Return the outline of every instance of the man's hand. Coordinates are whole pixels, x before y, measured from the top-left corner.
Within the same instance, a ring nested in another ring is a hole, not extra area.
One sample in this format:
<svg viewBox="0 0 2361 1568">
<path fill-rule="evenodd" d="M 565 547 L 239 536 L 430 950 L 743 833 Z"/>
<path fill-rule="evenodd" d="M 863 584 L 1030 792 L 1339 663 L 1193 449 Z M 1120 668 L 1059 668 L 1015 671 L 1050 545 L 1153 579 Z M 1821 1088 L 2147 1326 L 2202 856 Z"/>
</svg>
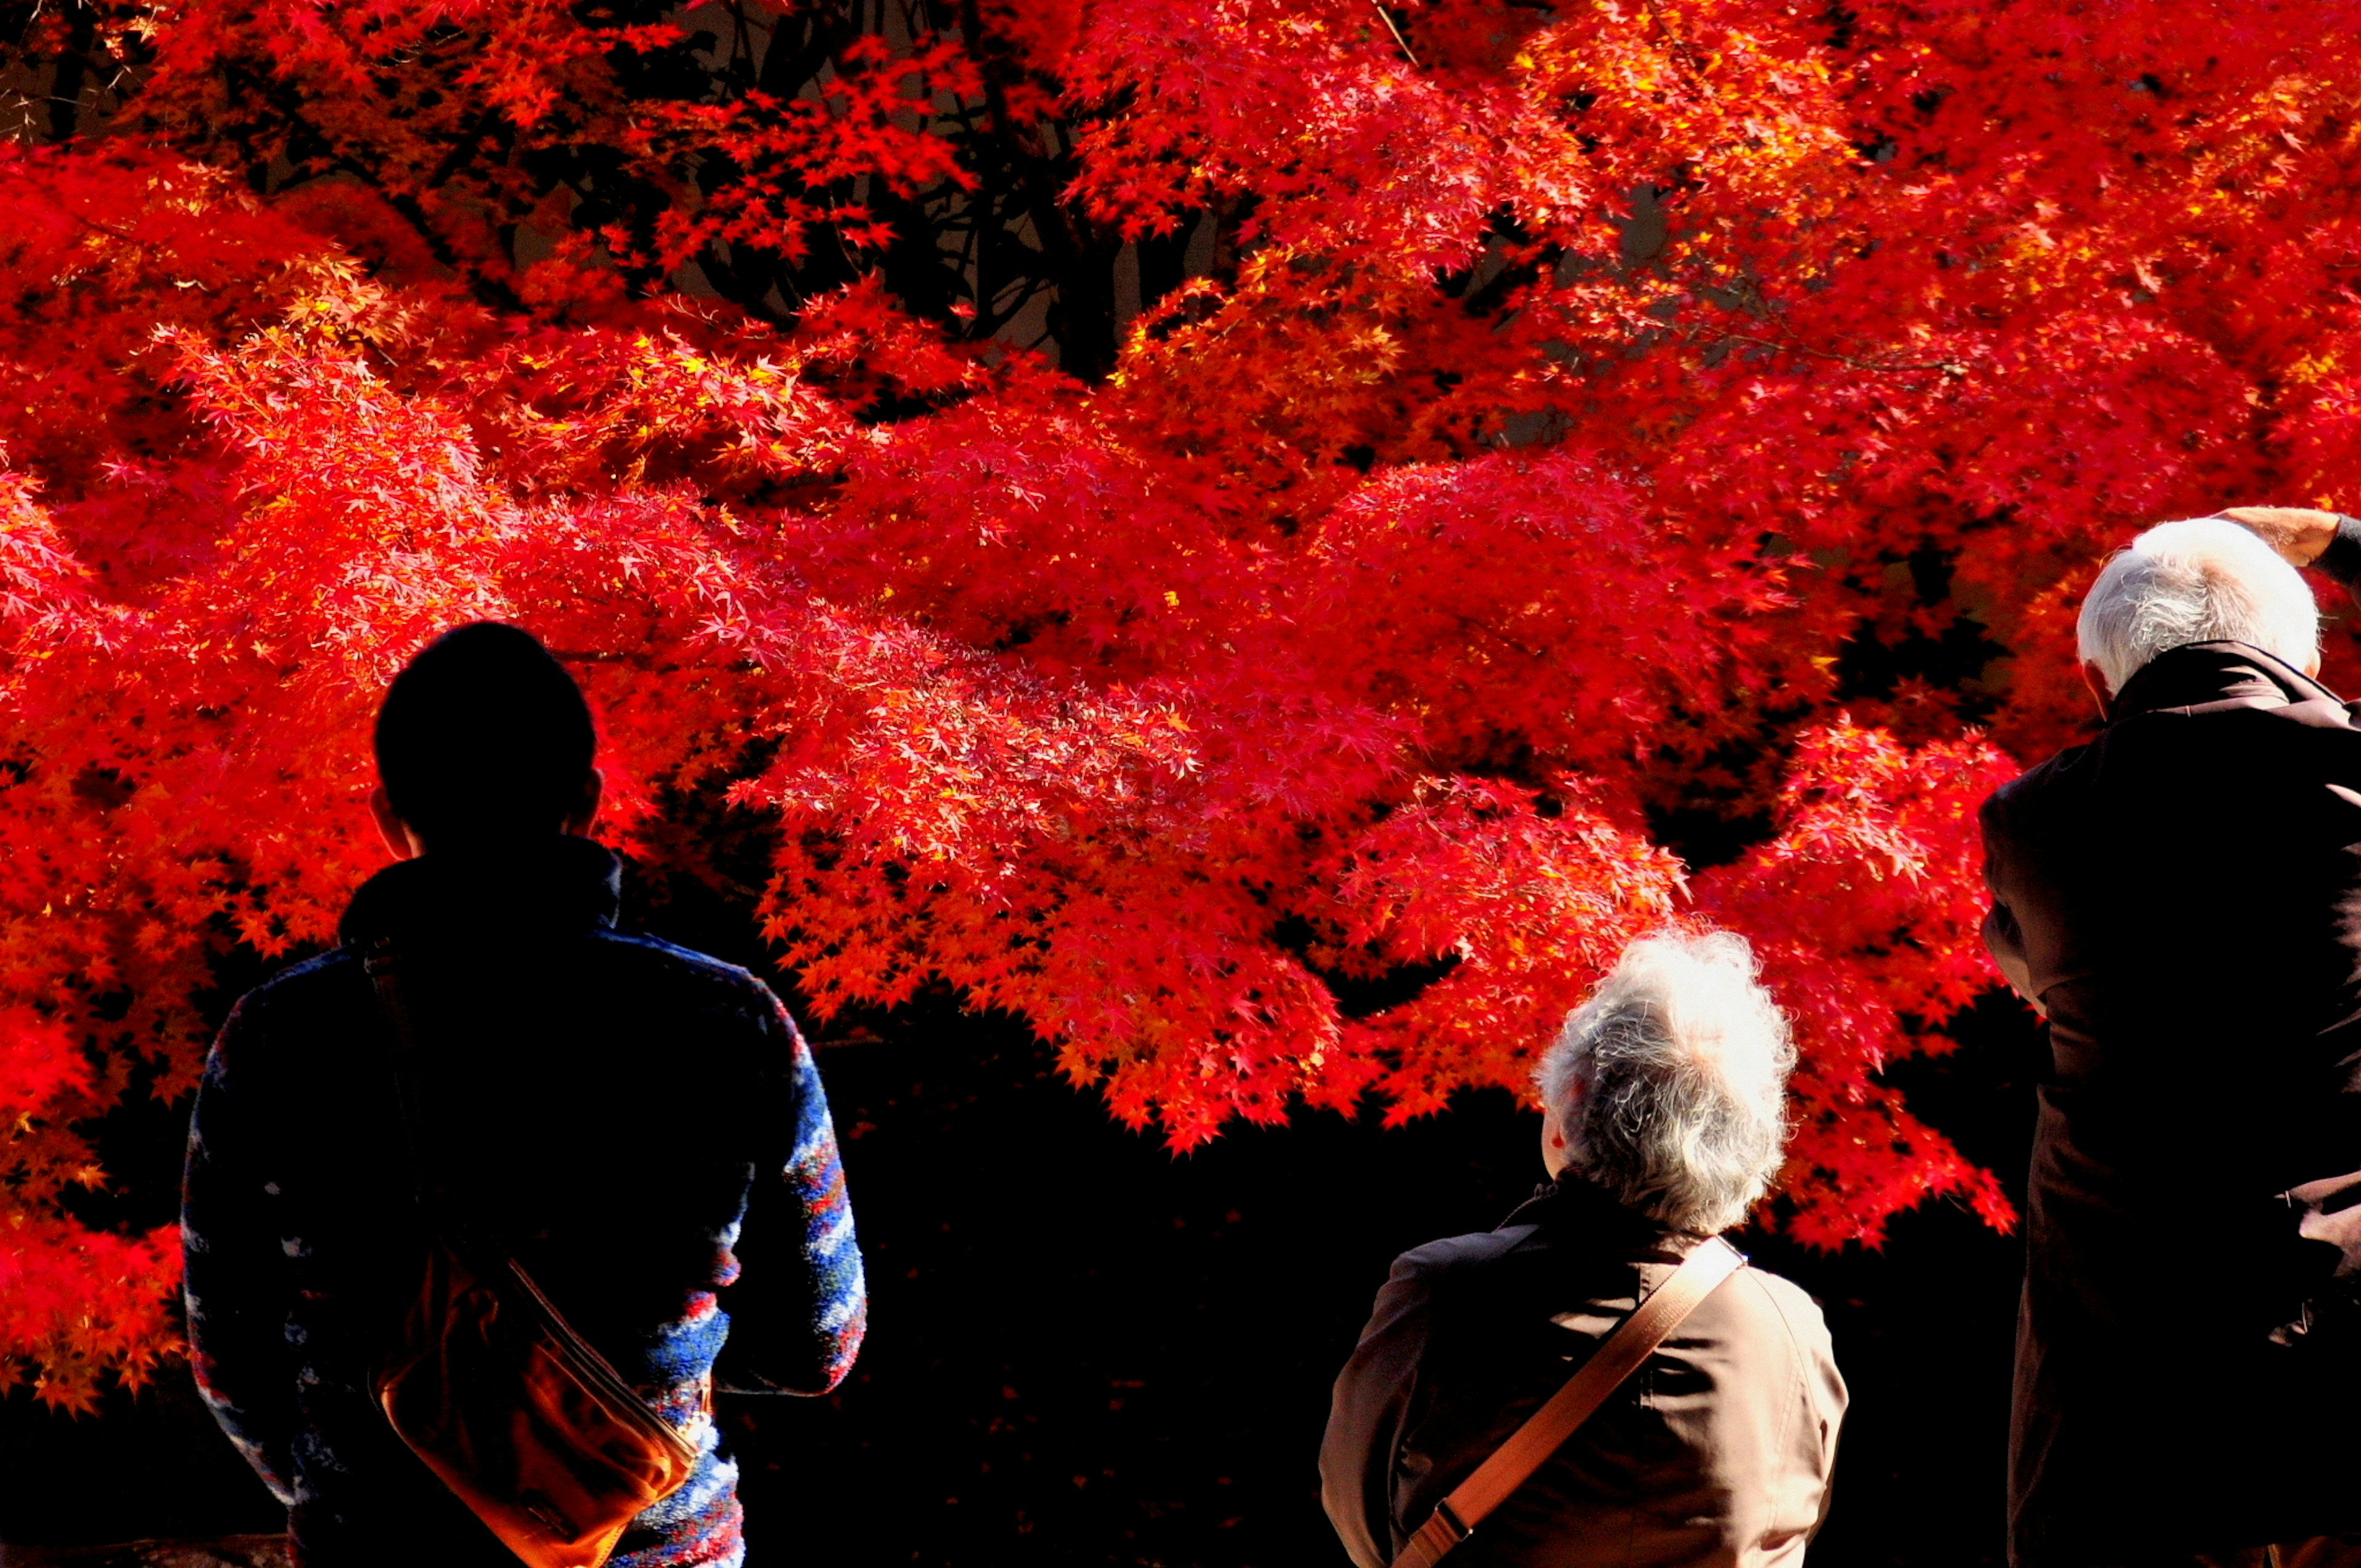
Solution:
<svg viewBox="0 0 2361 1568">
<path fill-rule="evenodd" d="M 2308 509 L 2279 507 L 2235 507 L 2223 510 L 2213 515 L 2237 523 L 2255 533 L 2287 561 L 2300 568 L 2312 565 L 2335 538 L 2341 519 L 2337 513 Z"/>
</svg>

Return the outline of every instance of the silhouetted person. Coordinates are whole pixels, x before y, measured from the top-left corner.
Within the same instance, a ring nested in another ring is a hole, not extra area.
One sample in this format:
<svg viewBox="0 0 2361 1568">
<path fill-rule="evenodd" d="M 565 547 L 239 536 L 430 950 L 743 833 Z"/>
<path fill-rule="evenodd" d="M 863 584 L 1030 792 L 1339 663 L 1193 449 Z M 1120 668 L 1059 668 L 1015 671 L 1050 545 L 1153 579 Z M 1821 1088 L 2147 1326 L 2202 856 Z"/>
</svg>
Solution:
<svg viewBox="0 0 2361 1568">
<path fill-rule="evenodd" d="M 2018 1334 L 2012 1441 L 2010 1552 L 2019 1568 L 2214 1562 L 2308 1568 L 2361 1562 L 2361 1547 L 2324 1538 L 2361 1529 L 2361 1387 L 2351 1306 L 2336 1285 L 2338 1209 L 2361 1192 L 2361 1101 L 2352 1091 L 2361 1051 L 2361 729 L 2353 708 L 2320 685 L 2317 606 L 2290 560 L 2311 562 L 2337 536 L 2334 514 L 2243 510 L 2220 517 L 2152 528 L 2108 563 L 2083 600 L 2077 636 L 2106 728 L 2000 789 L 1982 812 L 1993 905 L 1985 937 L 2008 980 L 2048 1017 L 2053 1069 L 2042 1087 L 2026 1213 L 2027 1269 Z M 2325 565 L 2352 580 L 2361 543 L 2349 537 Z"/>
<path fill-rule="evenodd" d="M 619 863 L 586 833 L 599 801 L 591 718 L 574 680 L 528 633 L 482 622 L 443 635 L 396 678 L 378 718 L 376 817 L 397 862 L 362 885 L 343 920 L 344 946 L 283 973 L 240 1001 L 209 1058 L 191 1131 L 183 1216 L 190 1335 L 199 1387 L 224 1428 L 289 1510 L 298 1562 L 317 1568 L 358 1564 L 511 1565 L 517 1561 L 400 1440 L 371 1397 L 372 1362 L 420 1278 L 424 1233 L 414 1204 L 389 1034 L 363 960 L 373 948 L 398 952 L 415 1023 L 419 1091 L 451 1196 L 511 1252 L 588 1341 L 703 1453 L 688 1484 L 635 1520 L 611 1560 L 621 1568 L 741 1563 L 744 1553 L 735 1467 L 703 1409 L 708 1382 L 737 1391 L 822 1394 L 841 1380 L 860 1346 L 865 1306 L 862 1273 L 826 1102 L 808 1051 L 776 998 L 744 970 L 616 927 Z M 770 1526 L 775 1552 L 795 1535 L 785 1519 Z"/>
<path fill-rule="evenodd" d="M 1786 1022 L 1757 981 L 1744 939 L 1721 933 L 1636 941 L 1591 999 L 1571 1015 L 1536 1077 L 1545 1108 L 1542 1156 L 1553 1180 L 1493 1232 L 1437 1240 L 1397 1257 L 1353 1355 L 1338 1377 L 1321 1458 L 1323 1506 L 1356 1568 L 1388 1568 L 1440 1504 L 1554 1394 L 1690 1253 L 1742 1220 L 1779 1167 L 1786 1132 L 1784 1085 L 1794 1059 Z M 1846 1393 L 1817 1306 L 1792 1283 L 1749 1266 L 1722 1281 L 1614 1393 L 1443 1561 L 1450 1568 L 1795 1568 L 1823 1517 Z"/>
</svg>

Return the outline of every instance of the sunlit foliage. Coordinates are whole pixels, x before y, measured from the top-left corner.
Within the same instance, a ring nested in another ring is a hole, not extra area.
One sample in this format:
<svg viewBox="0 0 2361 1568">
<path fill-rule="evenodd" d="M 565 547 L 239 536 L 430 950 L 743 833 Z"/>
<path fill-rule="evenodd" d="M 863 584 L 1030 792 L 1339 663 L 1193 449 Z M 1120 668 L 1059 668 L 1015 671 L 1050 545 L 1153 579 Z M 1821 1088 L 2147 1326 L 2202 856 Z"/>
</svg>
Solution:
<svg viewBox="0 0 2361 1568">
<path fill-rule="evenodd" d="M 613 839 L 655 863 L 721 878 L 681 805 L 726 801 L 773 846 L 759 916 L 819 1016 L 941 983 L 1028 1019 L 1117 1114 L 1180 1147 L 1306 1105 L 1423 1114 L 1464 1085 L 1522 1085 L 1532 1054 L 1627 937 L 1672 919 L 1730 925 L 1755 940 L 1804 1048 L 1781 1221 L 1812 1242 L 1876 1241 L 1894 1212 L 1940 1194 L 2009 1223 L 2001 1190 L 1879 1080 L 1984 988 L 1971 813 L 1990 786 L 2082 725 L 2067 619 L 2091 563 L 2140 522 L 2235 501 L 2335 502 L 2360 434 L 2353 5 L 2235 0 L 1797 5 L 1771 0 L 1437 0 L 1381 10 L 1367 0 L 837 0 L 664 10 L 631 0 L 80 0 L 0 11 L 20 144 L 0 159 L 0 1355 L 66 1405 L 168 1352 L 175 1238 L 89 1230 L 64 1205 L 104 1183 L 88 1123 L 127 1092 L 185 1093 L 225 957 L 314 948 L 368 871 L 367 719 L 384 678 L 439 626 L 488 615 L 530 625 L 582 675 L 605 728 Z"/>
</svg>

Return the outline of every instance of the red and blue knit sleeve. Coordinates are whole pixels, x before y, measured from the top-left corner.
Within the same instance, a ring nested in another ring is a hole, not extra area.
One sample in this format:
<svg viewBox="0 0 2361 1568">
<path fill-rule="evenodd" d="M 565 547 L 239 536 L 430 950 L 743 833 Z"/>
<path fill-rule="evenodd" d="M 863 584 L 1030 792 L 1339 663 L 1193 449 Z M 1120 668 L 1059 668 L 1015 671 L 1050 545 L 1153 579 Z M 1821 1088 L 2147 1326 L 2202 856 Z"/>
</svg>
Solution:
<svg viewBox="0 0 2361 1568">
<path fill-rule="evenodd" d="M 767 992 L 772 1124 L 777 1141 L 760 1163 L 734 1246 L 738 1277 L 720 1294 L 730 1329 L 716 1369 L 718 1386 L 736 1391 L 825 1395 L 846 1377 L 861 1347 L 866 1326 L 866 1284 L 842 1166 L 822 1082 L 811 1052 L 789 1015 Z"/>
<path fill-rule="evenodd" d="M 258 1091 L 244 1070 L 255 1033 L 243 1006 L 229 1019 L 208 1058 L 192 1120 L 184 1175 L 182 1218 L 184 1294 L 191 1361 L 200 1396 L 234 1444 L 283 1504 L 294 1503 L 291 1451 L 299 1421 L 294 1365 L 286 1331 L 291 1295 L 287 1248 L 301 1242 L 281 1235 L 278 1185 L 261 1166 L 260 1122 L 252 1100 Z"/>
</svg>

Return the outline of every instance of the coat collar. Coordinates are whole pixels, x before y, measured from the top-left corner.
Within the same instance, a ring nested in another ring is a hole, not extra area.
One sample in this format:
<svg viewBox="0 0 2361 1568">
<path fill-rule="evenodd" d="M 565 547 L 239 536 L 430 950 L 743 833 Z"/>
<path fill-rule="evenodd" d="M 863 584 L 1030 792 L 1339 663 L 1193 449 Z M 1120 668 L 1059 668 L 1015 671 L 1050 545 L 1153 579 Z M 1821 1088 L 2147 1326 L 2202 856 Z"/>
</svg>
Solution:
<svg viewBox="0 0 2361 1568">
<path fill-rule="evenodd" d="M 554 835 L 490 849 L 435 852 L 391 865 L 370 878 L 356 894 L 341 923 L 340 935 L 346 943 L 361 947 L 381 940 L 432 942 L 446 938 L 509 940 L 571 934 L 614 926 L 620 912 L 620 863 L 609 850 L 588 839 Z"/>
<path fill-rule="evenodd" d="M 1579 1229 L 1606 1245 L 1643 1246 L 1655 1242 L 1694 1242 L 1697 1238 L 1625 1206 L 1607 1190 L 1570 1168 L 1553 1182 L 1543 1184 L 1502 1223 L 1502 1226 L 1534 1224 Z"/>
<path fill-rule="evenodd" d="M 2349 728 L 2352 720 L 2342 700 L 2316 680 L 2262 650 L 2241 642 L 2224 641 L 2184 644 L 2161 653 L 2135 672 L 2108 707 L 2109 725 L 2141 715 L 2163 712 L 2189 714 L 2239 708 L 2287 708 L 2306 710 L 2290 716 Z"/>
</svg>

